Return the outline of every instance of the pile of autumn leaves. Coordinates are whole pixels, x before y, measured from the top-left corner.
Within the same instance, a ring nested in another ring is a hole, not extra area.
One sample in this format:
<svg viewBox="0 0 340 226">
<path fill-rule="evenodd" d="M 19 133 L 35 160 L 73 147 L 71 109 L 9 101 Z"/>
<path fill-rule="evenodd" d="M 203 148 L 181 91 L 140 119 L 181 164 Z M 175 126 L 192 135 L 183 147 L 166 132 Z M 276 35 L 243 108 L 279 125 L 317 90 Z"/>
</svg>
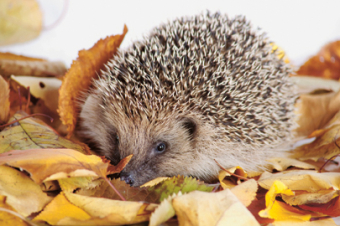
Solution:
<svg viewBox="0 0 340 226">
<path fill-rule="evenodd" d="M 0 219 L 8 225 L 24 225 L 46 223 L 53 225 L 115 225 L 130 224 L 149 221 L 149 225 L 158 225 L 162 223 L 178 223 L 182 225 L 258 225 L 271 223 L 275 225 L 336 225 L 331 217 L 340 217 L 339 191 L 340 187 L 340 169 L 336 161 L 327 161 L 340 153 L 339 145 L 340 117 L 339 109 L 340 95 L 332 90 L 338 90 L 340 86 L 338 82 L 318 78 L 292 77 L 299 84 L 310 84 L 302 88 L 306 94 L 301 94 L 297 105 L 300 128 L 296 131 L 300 136 L 314 138 L 313 142 L 301 146 L 287 153 L 287 158 L 270 159 L 269 172 L 247 172 L 236 166 L 227 172 L 222 170 L 219 176 L 220 184 L 209 185 L 192 178 L 185 178 L 181 176 L 170 178 L 158 178 L 139 188 L 132 188 L 119 180 L 106 178 L 107 176 L 121 171 L 128 162 L 131 156 L 123 160 L 116 166 L 112 166 L 103 158 L 90 154 L 89 148 L 84 144 L 76 140 L 73 134 L 79 111 L 74 101 L 80 94 L 91 86 L 91 79 L 96 77 L 103 64 L 115 54 L 128 29 L 124 28 L 123 34 L 109 37 L 98 41 L 89 51 L 81 50 L 78 58 L 64 76 L 66 70 L 63 64 L 8 54 L 0 54 L 0 140 Z M 339 59 L 340 41 L 325 46 L 319 53 L 304 64 L 297 73 L 301 75 L 311 75 L 336 79 L 340 77 L 340 63 Z M 42 113 L 44 116 L 26 117 Z M 47 115 L 55 119 L 52 123 Z M 30 75 L 25 77 L 18 75 Z"/>
</svg>

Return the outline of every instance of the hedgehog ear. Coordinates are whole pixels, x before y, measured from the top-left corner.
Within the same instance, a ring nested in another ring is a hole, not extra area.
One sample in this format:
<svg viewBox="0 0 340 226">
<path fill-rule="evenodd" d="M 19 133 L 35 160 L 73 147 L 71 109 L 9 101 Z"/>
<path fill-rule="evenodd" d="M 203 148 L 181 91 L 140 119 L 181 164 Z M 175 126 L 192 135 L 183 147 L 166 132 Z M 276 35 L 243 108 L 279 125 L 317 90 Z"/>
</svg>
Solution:
<svg viewBox="0 0 340 226">
<path fill-rule="evenodd" d="M 196 122 L 193 119 L 189 118 L 185 118 L 182 120 L 182 124 L 183 126 L 187 131 L 190 137 L 190 141 L 191 140 L 194 138 L 197 131 L 197 126 Z"/>
</svg>

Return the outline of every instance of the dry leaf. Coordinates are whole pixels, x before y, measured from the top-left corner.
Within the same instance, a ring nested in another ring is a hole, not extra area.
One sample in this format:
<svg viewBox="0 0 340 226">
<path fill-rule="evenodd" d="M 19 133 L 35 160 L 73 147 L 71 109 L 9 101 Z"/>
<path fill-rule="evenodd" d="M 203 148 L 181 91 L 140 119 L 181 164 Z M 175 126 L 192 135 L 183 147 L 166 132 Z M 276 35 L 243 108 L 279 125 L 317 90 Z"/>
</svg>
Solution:
<svg viewBox="0 0 340 226">
<path fill-rule="evenodd" d="M 323 128 L 334 116 L 340 109 L 340 92 L 334 93 L 330 93 L 319 95 L 315 95 L 307 94 L 301 95 L 296 105 L 297 112 L 295 113 L 299 116 L 297 122 L 299 126 L 296 131 L 299 136 L 306 136 L 310 135 L 314 131 Z"/>
<path fill-rule="evenodd" d="M 149 220 L 151 212 L 158 206 L 154 204 L 148 204 L 140 202 L 120 201 L 101 198 L 88 197 L 70 193 L 65 193 L 66 198 L 73 204 L 88 213 L 92 218 L 91 220 L 84 221 L 68 219 L 59 222 L 59 224 L 70 225 L 80 225 L 84 224 L 89 225 L 117 225 L 134 224 L 147 221 Z"/>
<path fill-rule="evenodd" d="M 312 57 L 303 65 L 299 69 L 296 73 L 299 75 L 308 75 L 329 78 L 337 80 L 340 78 L 340 41 L 335 41 L 324 46 L 316 55 Z"/>
<path fill-rule="evenodd" d="M 20 214 L 26 217 L 34 213 L 41 211 L 46 204 L 53 199 L 49 197 L 41 190 L 40 186 L 35 183 L 24 173 L 12 168 L 8 166 L 0 166 L 0 195 L 6 196 L 7 198 L 6 202 L 10 205 Z"/>
<path fill-rule="evenodd" d="M 59 195 L 54 198 L 52 202 L 47 205 L 44 209 L 38 216 L 34 218 L 34 221 L 45 221 L 52 225 L 58 225 L 58 222 L 62 219 L 69 217 L 75 219 L 83 220 L 87 220 L 91 218 L 90 215 L 80 208 L 70 203 L 66 198 L 64 194 L 65 193 L 60 193 Z"/>
<path fill-rule="evenodd" d="M 58 99 L 59 93 L 58 91 L 60 87 L 62 82 L 59 79 L 55 78 L 45 78 L 26 76 L 15 76 L 11 75 L 11 80 L 14 80 L 20 84 L 25 87 L 30 87 L 30 92 L 34 97 L 42 99 L 47 107 L 53 112 L 57 112 L 58 104 Z"/>
<path fill-rule="evenodd" d="M 232 188 L 236 186 L 236 184 L 235 180 L 237 180 L 237 182 L 239 182 L 239 178 L 236 177 L 223 170 L 221 170 L 218 177 L 220 182 L 223 189 L 228 189 Z M 229 172 L 245 178 L 247 178 L 247 174 L 241 167 L 237 166 L 226 170 L 230 171 Z"/>
<path fill-rule="evenodd" d="M 122 34 L 108 37 L 103 40 L 99 40 L 91 49 L 79 51 L 78 55 L 79 55 L 78 59 L 72 63 L 71 67 L 66 74 L 60 89 L 59 106 L 59 112 L 62 122 L 67 126 L 67 128 L 69 138 L 74 131 L 79 112 L 79 103 L 77 102 L 90 87 L 94 78 L 97 78 L 100 69 L 104 70 L 104 64 L 116 54 L 117 50 L 121 43 L 127 31 L 126 25 Z"/>
<path fill-rule="evenodd" d="M 258 186 L 257 182 L 253 179 L 248 180 L 238 185 L 229 190 L 246 206 L 249 206 L 254 199 L 255 199 L 257 190 L 258 190 Z"/>
<path fill-rule="evenodd" d="M 258 182 L 260 186 L 268 190 L 270 189 L 275 181 L 283 182 L 285 186 L 292 190 L 302 190 L 310 192 L 316 192 L 320 190 L 332 189 L 336 190 L 340 190 L 340 174 L 331 172 L 323 173 L 319 173 L 315 171 L 309 170 L 289 170 L 291 171 L 286 171 L 273 174 L 268 172 L 264 172 L 259 179 Z"/>
<path fill-rule="evenodd" d="M 274 158 L 267 160 L 267 161 L 271 163 L 269 169 L 272 171 L 274 169 L 278 171 L 283 171 L 292 166 L 297 168 L 304 169 L 313 169 L 317 168 L 313 165 L 291 158 L 287 158 L 277 157 L 278 158 Z"/>
<path fill-rule="evenodd" d="M 227 189 L 222 191 L 214 193 L 208 193 L 197 191 L 192 192 L 188 194 L 177 197 L 173 199 L 173 206 L 176 212 L 178 219 L 180 225 L 250 225 L 259 225 L 254 217 L 236 197 L 230 190 Z"/>
<path fill-rule="evenodd" d="M 8 121 L 9 117 L 10 107 L 9 94 L 10 92 L 8 83 L 4 80 L 2 76 L 0 75 L 0 114 L 0 125 L 4 124 Z"/>
<path fill-rule="evenodd" d="M 275 221 L 273 224 L 273 226 L 337 226 L 334 221 L 334 220 L 330 218 L 328 219 L 324 219 L 312 221 L 300 222 L 302 221 L 291 221 L 287 220 L 283 221 Z"/>
<path fill-rule="evenodd" d="M 11 206 L 6 203 L 6 197 L 0 195 L 0 225 L 3 226 L 11 225 L 20 226 L 29 226 L 29 224 L 28 224 L 18 217 L 1 209 L 3 208 L 10 211 L 15 211 Z"/>
<path fill-rule="evenodd" d="M 330 190 L 320 190 L 314 193 L 307 192 L 303 191 L 295 191 L 295 195 L 294 196 L 290 196 L 282 195 L 282 198 L 287 204 L 292 205 L 299 205 L 318 204 L 324 204 L 330 201 L 334 198 L 338 196 L 339 196 L 340 191 L 338 190 L 334 190 L 328 189 Z"/>
<path fill-rule="evenodd" d="M 295 221 L 309 221 L 311 217 L 311 215 L 306 211 L 301 211 L 288 205 L 276 200 L 276 196 L 280 194 L 288 195 L 289 196 L 293 196 L 294 194 L 286 185 L 279 181 L 275 181 L 270 188 L 266 195 L 266 209 L 259 212 L 260 217 L 264 217 L 277 220 L 290 220 L 294 222 Z"/>
<path fill-rule="evenodd" d="M 305 76 L 293 76 L 289 78 L 293 81 L 293 83 L 297 85 L 297 91 L 300 95 L 301 94 L 311 93 L 316 90 L 325 90 L 332 91 L 336 92 L 340 90 L 340 82 L 333 80 L 326 79 L 317 77 Z"/>
<path fill-rule="evenodd" d="M 14 167 L 21 168 L 30 173 L 32 179 L 39 184 L 46 180 L 54 180 L 72 177 L 84 177 L 88 176 L 95 177 L 104 177 L 107 175 L 108 161 L 104 162 L 100 157 L 93 155 L 85 155 L 77 151 L 70 149 L 32 149 L 30 150 L 15 150 L 0 154 L 0 165 L 6 164 Z"/>
<path fill-rule="evenodd" d="M 3 131 L 0 132 L 0 154 L 12 150 L 16 150 L 20 149 L 23 150 L 27 149 L 48 148 L 68 148 L 76 150 L 84 153 L 88 153 L 90 152 L 87 146 L 84 144 L 72 142 L 58 135 L 53 129 L 49 127 L 42 121 L 38 119 L 34 118 L 25 118 L 27 119 L 21 120 L 10 127 L 6 127 Z M 21 112 L 14 115 L 9 122 L 20 119 L 28 115 Z"/>
<path fill-rule="evenodd" d="M 324 129 L 315 131 L 309 136 L 317 138 L 311 143 L 300 146 L 295 149 L 296 150 L 291 151 L 290 157 L 295 158 L 302 160 L 306 160 L 310 159 L 316 161 L 321 158 L 329 159 L 334 156 L 340 153 L 340 150 L 337 144 L 340 144 L 340 110 L 327 124 Z"/>
<path fill-rule="evenodd" d="M 174 194 L 163 200 L 160 204 L 151 215 L 150 219 L 149 226 L 155 226 L 160 225 L 164 223 L 168 220 L 176 215 L 175 211 L 172 204 L 172 200 L 176 197 L 181 196 L 182 194 L 180 191 L 178 194 Z"/>
<path fill-rule="evenodd" d="M 298 206 L 302 209 L 320 213 L 324 214 L 327 216 L 335 217 L 339 217 L 340 215 L 340 201 L 339 196 L 329 202 L 325 204 L 316 204 L 304 205 Z"/>
<path fill-rule="evenodd" d="M 0 3 L 0 45 L 8 45 L 10 44 L 24 42 L 35 38 L 39 35 L 42 28 L 42 13 L 40 10 L 38 3 L 34 0 L 1 0 Z"/>
</svg>

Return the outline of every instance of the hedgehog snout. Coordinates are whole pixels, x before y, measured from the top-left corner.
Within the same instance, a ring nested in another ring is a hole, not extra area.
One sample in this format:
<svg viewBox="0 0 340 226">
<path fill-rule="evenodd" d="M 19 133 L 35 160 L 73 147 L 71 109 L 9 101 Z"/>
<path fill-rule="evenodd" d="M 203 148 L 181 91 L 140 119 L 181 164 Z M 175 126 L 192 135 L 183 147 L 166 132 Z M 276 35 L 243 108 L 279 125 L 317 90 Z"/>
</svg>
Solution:
<svg viewBox="0 0 340 226">
<path fill-rule="evenodd" d="M 124 180 L 128 185 L 133 186 L 134 182 L 135 182 L 132 175 L 131 174 L 126 172 L 123 172 L 120 174 L 120 178 L 123 182 Z"/>
</svg>

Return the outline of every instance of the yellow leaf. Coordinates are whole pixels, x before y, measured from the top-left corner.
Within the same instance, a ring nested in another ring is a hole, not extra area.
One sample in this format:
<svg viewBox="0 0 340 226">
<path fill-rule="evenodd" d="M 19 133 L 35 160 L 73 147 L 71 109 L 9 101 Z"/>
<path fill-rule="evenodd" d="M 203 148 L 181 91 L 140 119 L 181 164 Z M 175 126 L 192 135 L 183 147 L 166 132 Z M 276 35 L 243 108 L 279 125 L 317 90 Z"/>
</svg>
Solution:
<svg viewBox="0 0 340 226">
<path fill-rule="evenodd" d="M 91 218 L 90 215 L 80 208 L 72 204 L 68 201 L 63 193 L 60 193 L 59 195 L 54 198 L 52 202 L 48 204 L 45 208 L 38 216 L 34 218 L 34 221 L 45 221 L 52 225 L 56 225 L 61 219 L 68 217 L 81 220 L 86 220 Z"/>
<path fill-rule="evenodd" d="M 224 188 L 222 189 L 232 188 L 236 186 L 235 182 L 227 179 L 230 179 L 232 177 L 231 173 L 241 176 L 246 178 L 247 176 L 247 174 L 241 167 L 237 166 L 229 169 L 226 169 L 230 172 L 230 173 L 229 173 L 223 170 L 220 171 L 218 177 L 222 187 Z"/>
<path fill-rule="evenodd" d="M 0 75 L 0 114 L 0 125 L 3 124 L 5 124 L 8 120 L 10 109 L 9 92 L 10 92 L 8 83 L 4 80 L 2 76 Z"/>
<path fill-rule="evenodd" d="M 42 28 L 42 12 L 40 11 L 38 3 L 34 0 L 15 0 L 17 1 L 9 0 L 0 0 L 0 45 L 8 45 L 10 44 L 24 42 L 35 38 L 39 35 Z"/>
<path fill-rule="evenodd" d="M 157 178 L 156 178 L 140 186 L 141 187 L 151 187 L 156 185 L 162 182 L 171 178 L 172 177 L 159 177 Z"/>
<path fill-rule="evenodd" d="M 224 190 L 219 192 L 213 193 L 209 193 L 197 191 L 194 191 L 184 195 L 177 197 L 173 199 L 173 206 L 176 212 L 178 219 L 180 225 L 198 225 L 196 226 L 205 225 L 259 225 L 254 217 L 247 209 L 236 197 L 228 188 Z"/>
<path fill-rule="evenodd" d="M 44 206 L 51 200 L 41 189 L 40 186 L 35 183 L 24 173 L 14 169 L 8 166 L 0 166 L 0 195 L 7 196 L 7 203 L 13 207 L 18 213 L 26 217 L 33 213 L 41 211 Z"/>
<path fill-rule="evenodd" d="M 65 219 L 59 222 L 60 224 L 69 225 L 79 225 L 83 224 L 90 225 L 117 225 L 134 224 L 147 221 L 149 220 L 151 214 L 158 205 L 139 202 L 121 201 L 102 198 L 97 198 L 84 196 L 71 193 L 65 193 L 66 198 L 73 204 L 77 206 L 87 212 L 92 218 L 84 222 L 79 220 Z"/>
<path fill-rule="evenodd" d="M 286 185 L 279 181 L 275 181 L 267 193 L 265 198 L 266 200 L 266 209 L 259 212 L 259 216 L 266 218 L 268 218 L 278 220 L 307 221 L 311 218 L 311 215 L 309 214 L 302 213 L 298 213 L 298 211 L 294 211 L 288 210 L 286 206 L 283 203 L 276 200 L 276 196 L 280 194 L 284 194 L 289 196 L 293 196 L 294 194 Z"/>
<path fill-rule="evenodd" d="M 29 226 L 29 224 L 28 224 L 20 218 L 19 217 L 5 211 L 0 209 L 0 226 L 6 226 L 10 225 L 21 226 Z M 3 208 L 10 211 L 15 211 L 11 206 L 6 203 L 6 197 L 0 195 L 0 208 Z"/>
</svg>

